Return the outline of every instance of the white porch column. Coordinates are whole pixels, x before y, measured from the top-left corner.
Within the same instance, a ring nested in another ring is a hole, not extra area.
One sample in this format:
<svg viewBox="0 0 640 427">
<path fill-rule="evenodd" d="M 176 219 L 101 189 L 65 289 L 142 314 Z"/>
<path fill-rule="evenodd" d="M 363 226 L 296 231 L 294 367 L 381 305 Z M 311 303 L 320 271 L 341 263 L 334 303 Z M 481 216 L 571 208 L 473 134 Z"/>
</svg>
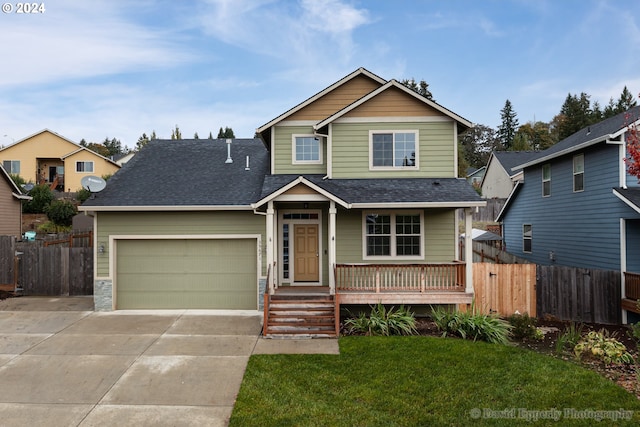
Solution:
<svg viewBox="0 0 640 427">
<path fill-rule="evenodd" d="M 473 280 L 473 263 L 472 230 L 472 208 L 465 208 L 465 261 L 466 286 L 465 293 L 474 293 Z"/>
<path fill-rule="evenodd" d="M 334 200 L 331 200 L 329 210 L 329 229 L 328 236 L 329 240 L 328 249 L 329 275 L 329 286 L 330 294 L 334 296 L 336 285 L 335 280 L 334 269 L 336 262 L 336 215 L 337 211 Z"/>
<path fill-rule="evenodd" d="M 268 203 L 266 219 L 266 258 L 267 268 L 270 268 L 270 273 L 268 278 L 268 282 L 266 285 L 269 293 L 274 294 L 274 275 L 276 274 L 274 266 L 274 212 L 273 201 L 269 201 Z"/>
<path fill-rule="evenodd" d="M 621 296 L 623 299 L 626 298 L 626 285 L 624 272 L 627 270 L 627 262 L 626 233 L 626 221 L 624 218 L 620 218 L 620 262 L 621 284 Z M 622 309 L 622 323 L 625 324 L 628 322 L 628 314 L 626 310 Z"/>
</svg>

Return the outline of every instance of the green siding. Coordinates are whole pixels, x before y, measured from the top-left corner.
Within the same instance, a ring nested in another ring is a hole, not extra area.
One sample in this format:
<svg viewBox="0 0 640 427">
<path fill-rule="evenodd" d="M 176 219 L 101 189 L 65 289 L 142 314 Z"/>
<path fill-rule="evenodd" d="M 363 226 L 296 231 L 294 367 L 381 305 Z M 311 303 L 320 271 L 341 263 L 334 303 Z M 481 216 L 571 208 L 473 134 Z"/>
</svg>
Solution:
<svg viewBox="0 0 640 427">
<path fill-rule="evenodd" d="M 456 172 L 454 157 L 457 146 L 455 142 L 453 122 L 405 122 L 401 123 L 337 123 L 332 125 L 332 178 L 375 178 L 398 177 L 454 177 Z M 419 170 L 377 171 L 369 171 L 369 130 L 419 130 Z"/>
<path fill-rule="evenodd" d="M 153 240 L 122 240 L 117 242 L 117 309 L 182 309 L 189 308 L 212 309 L 257 309 L 256 239 L 232 239 L 210 240 L 178 239 Z"/>
<path fill-rule="evenodd" d="M 222 212 L 97 212 L 97 243 L 105 245 L 105 253 L 97 255 L 97 277 L 109 277 L 109 249 L 108 244 L 110 235 L 174 235 L 241 234 L 245 235 L 250 234 L 262 235 L 262 254 L 266 254 L 265 245 L 266 221 L 264 216 L 256 215 L 249 211 L 226 211 Z M 263 272 L 265 272 L 266 255 L 262 257 L 263 263 Z"/>
<path fill-rule="evenodd" d="M 323 160 L 321 164 L 293 164 L 292 150 L 293 148 L 292 139 L 292 135 L 296 134 L 313 135 L 313 130 L 312 126 L 277 126 L 275 129 L 275 137 L 272 149 L 274 153 L 274 174 L 326 174 L 326 162 L 327 148 L 324 144 L 321 148 Z"/>
<path fill-rule="evenodd" d="M 336 243 L 337 263 L 356 263 L 369 262 L 373 263 L 422 262 L 450 262 L 454 260 L 457 241 L 457 232 L 455 228 L 455 210 L 449 209 L 426 209 L 424 213 L 424 249 L 425 257 L 424 261 L 400 261 L 393 259 L 386 261 L 371 261 L 363 259 L 362 211 L 353 211 L 339 210 L 337 215 L 336 230 L 337 239 Z"/>
</svg>

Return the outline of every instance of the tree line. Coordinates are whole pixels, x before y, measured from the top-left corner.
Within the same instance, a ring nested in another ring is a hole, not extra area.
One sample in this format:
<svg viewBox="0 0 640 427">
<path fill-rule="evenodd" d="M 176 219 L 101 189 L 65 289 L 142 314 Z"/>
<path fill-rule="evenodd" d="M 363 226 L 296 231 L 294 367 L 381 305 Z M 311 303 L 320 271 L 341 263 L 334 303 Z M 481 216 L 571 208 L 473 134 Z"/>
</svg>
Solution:
<svg viewBox="0 0 640 427">
<path fill-rule="evenodd" d="M 153 140 L 162 138 L 158 137 L 154 129 L 148 136 L 145 132 L 139 137 L 133 150 L 128 147 L 123 145 L 119 139 L 106 137 L 101 143 L 92 142 L 88 142 L 83 138 L 79 144 L 105 157 L 109 158 L 120 155 L 127 154 L 131 151 L 137 151 Z M 229 127 L 220 127 L 217 137 L 218 139 L 235 138 L 234 130 Z M 177 124 L 173 130 L 172 128 L 170 140 L 179 140 L 183 139 L 182 134 Z M 193 139 L 200 139 L 198 132 L 194 132 Z M 210 131 L 206 139 L 215 139 Z"/>
</svg>

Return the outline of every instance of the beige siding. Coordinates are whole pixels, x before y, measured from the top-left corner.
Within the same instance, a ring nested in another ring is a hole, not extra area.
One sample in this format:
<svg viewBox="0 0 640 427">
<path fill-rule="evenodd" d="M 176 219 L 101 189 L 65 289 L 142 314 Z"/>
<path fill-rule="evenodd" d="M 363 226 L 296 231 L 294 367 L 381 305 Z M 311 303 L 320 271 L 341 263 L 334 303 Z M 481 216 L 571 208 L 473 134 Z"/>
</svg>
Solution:
<svg viewBox="0 0 640 427">
<path fill-rule="evenodd" d="M 410 117 L 433 116 L 443 116 L 442 113 L 427 105 L 423 102 L 413 97 L 408 95 L 400 89 L 392 87 L 384 91 L 346 114 L 342 117 Z"/>
<path fill-rule="evenodd" d="M 0 178 L 0 235 L 11 235 L 17 237 L 21 235 L 21 203 L 19 200 L 12 196 L 12 189 L 9 187 L 4 179 Z"/>
<path fill-rule="evenodd" d="M 327 153 L 326 140 L 322 139 L 322 164 L 293 164 L 293 144 L 292 139 L 293 135 L 313 135 L 313 130 L 312 126 L 276 126 L 275 131 L 275 140 L 272 148 L 274 151 L 274 174 L 326 174 L 326 159 Z"/>
<path fill-rule="evenodd" d="M 455 177 L 456 170 L 454 154 L 457 147 L 454 140 L 454 121 L 448 122 L 415 122 L 393 123 L 337 123 L 333 125 L 332 156 L 332 178 L 376 178 L 399 177 Z M 370 148 L 369 135 L 369 130 L 417 130 L 419 134 L 419 145 L 418 149 L 419 165 L 419 170 L 403 170 L 383 171 L 369 170 L 369 152 Z"/>
<path fill-rule="evenodd" d="M 449 262 L 454 261 L 457 241 L 457 232 L 455 228 L 455 210 L 449 209 L 425 209 L 424 214 L 424 246 L 425 260 L 415 261 L 419 263 Z M 356 263 L 371 262 L 363 260 L 362 211 L 353 211 L 339 210 L 337 215 L 336 234 L 337 263 Z M 387 263 L 408 262 L 391 259 L 387 261 L 373 261 L 373 263 Z"/>
<path fill-rule="evenodd" d="M 83 150 L 75 154 L 66 158 L 64 162 L 65 172 L 65 191 L 78 191 L 82 188 L 81 181 L 83 177 L 91 175 L 101 177 L 105 175 L 112 175 L 119 170 L 119 166 L 116 165 L 98 157 L 89 151 Z M 76 172 L 76 163 L 79 162 L 93 162 L 94 171 L 90 172 Z"/>
<path fill-rule="evenodd" d="M 351 103 L 376 89 L 381 86 L 379 83 L 365 76 L 361 75 L 345 83 L 299 111 L 287 118 L 287 120 L 309 120 L 320 121 L 335 113 Z"/>
<path fill-rule="evenodd" d="M 251 212 L 241 211 L 237 212 L 101 212 L 97 213 L 97 226 L 96 243 L 105 245 L 105 253 L 97 255 L 97 264 L 96 277 L 109 277 L 109 255 L 110 249 L 108 245 L 110 235 L 180 235 L 235 234 L 239 235 L 256 234 L 262 235 L 262 254 L 266 254 L 265 249 L 265 217 L 256 215 Z M 264 273 L 264 264 L 267 256 L 262 256 Z"/>
</svg>

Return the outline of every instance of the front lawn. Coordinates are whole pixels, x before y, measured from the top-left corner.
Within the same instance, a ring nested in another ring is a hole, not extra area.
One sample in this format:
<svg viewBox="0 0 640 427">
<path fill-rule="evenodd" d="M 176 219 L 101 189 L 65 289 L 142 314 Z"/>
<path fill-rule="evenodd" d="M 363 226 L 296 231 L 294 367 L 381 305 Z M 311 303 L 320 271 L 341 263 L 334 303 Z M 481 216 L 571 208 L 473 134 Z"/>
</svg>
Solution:
<svg viewBox="0 0 640 427">
<path fill-rule="evenodd" d="M 624 425 L 626 421 L 611 422 L 612 418 L 629 416 L 621 410 L 636 411 L 631 422 L 636 425 L 640 419 L 640 402 L 631 394 L 598 374 L 577 365 L 516 347 L 461 340 L 419 336 L 407 337 L 362 337 L 340 337 L 340 355 L 255 355 L 251 356 L 230 422 L 232 426 L 376 426 L 479 425 L 592 425 L 598 417 L 603 418 L 602 425 Z M 559 421 L 549 420 L 542 417 L 553 417 Z M 537 423 L 527 419 L 540 418 Z"/>
</svg>

